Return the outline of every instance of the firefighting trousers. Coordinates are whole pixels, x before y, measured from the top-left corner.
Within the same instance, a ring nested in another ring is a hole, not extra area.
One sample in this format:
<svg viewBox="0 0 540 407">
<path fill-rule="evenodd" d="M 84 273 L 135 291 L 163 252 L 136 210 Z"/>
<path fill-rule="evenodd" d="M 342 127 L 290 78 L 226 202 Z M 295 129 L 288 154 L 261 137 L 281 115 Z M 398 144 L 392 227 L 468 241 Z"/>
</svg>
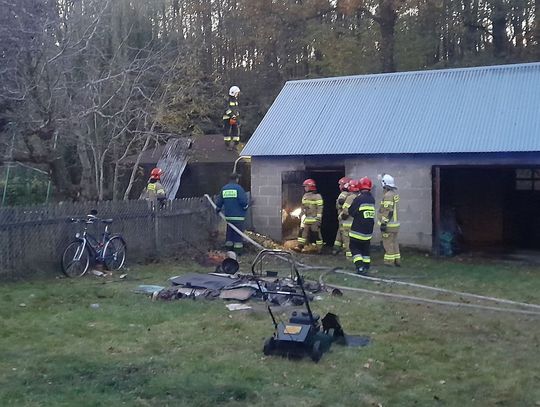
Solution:
<svg viewBox="0 0 540 407">
<path fill-rule="evenodd" d="M 241 235 L 237 233 L 234 229 L 227 225 L 226 236 L 226 240 L 225 245 L 228 249 L 236 251 L 241 251 L 243 248 L 243 239 Z M 244 221 L 231 221 L 227 221 L 237 227 L 240 231 L 244 232 Z"/>
<path fill-rule="evenodd" d="M 387 232 L 382 233 L 382 240 L 385 253 L 384 256 L 384 263 L 388 265 L 400 264 L 401 256 L 400 257 L 399 245 L 397 239 L 398 232 Z"/>
<path fill-rule="evenodd" d="M 321 249 L 323 245 L 322 235 L 321 237 L 320 228 L 317 223 L 313 224 L 304 224 L 304 227 L 300 230 L 300 234 L 298 238 L 298 243 L 303 246 L 314 243 Z"/>
<path fill-rule="evenodd" d="M 362 240 L 351 238 L 350 241 L 350 250 L 352 254 L 352 260 L 356 268 L 362 267 L 369 268 L 371 262 L 370 257 L 370 249 L 371 239 L 366 240 Z"/>
<path fill-rule="evenodd" d="M 350 223 L 346 226 L 340 221 L 334 244 L 334 249 L 340 250 L 341 249 L 344 251 L 347 257 L 351 257 L 352 255 L 350 248 L 350 239 L 349 235 L 350 227 Z"/>
<path fill-rule="evenodd" d="M 240 140 L 240 130 L 238 125 L 237 124 L 231 125 L 228 118 L 223 120 L 224 137 L 224 141 L 226 145 L 229 145 L 232 141 L 234 144 L 238 144 Z"/>
</svg>

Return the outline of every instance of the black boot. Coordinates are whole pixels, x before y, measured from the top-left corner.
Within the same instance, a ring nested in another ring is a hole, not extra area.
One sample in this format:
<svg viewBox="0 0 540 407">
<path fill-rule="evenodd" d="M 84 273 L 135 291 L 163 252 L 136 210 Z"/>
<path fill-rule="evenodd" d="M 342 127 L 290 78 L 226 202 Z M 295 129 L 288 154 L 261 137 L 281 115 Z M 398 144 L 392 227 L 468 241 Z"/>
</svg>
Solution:
<svg viewBox="0 0 540 407">
<path fill-rule="evenodd" d="M 366 275 L 365 271 L 364 266 L 357 266 L 356 269 L 356 274 L 361 275 Z"/>
<path fill-rule="evenodd" d="M 363 266 L 357 267 L 357 271 L 356 272 L 357 274 L 365 276 L 369 276 L 370 265 L 368 264 L 364 264 Z"/>
</svg>

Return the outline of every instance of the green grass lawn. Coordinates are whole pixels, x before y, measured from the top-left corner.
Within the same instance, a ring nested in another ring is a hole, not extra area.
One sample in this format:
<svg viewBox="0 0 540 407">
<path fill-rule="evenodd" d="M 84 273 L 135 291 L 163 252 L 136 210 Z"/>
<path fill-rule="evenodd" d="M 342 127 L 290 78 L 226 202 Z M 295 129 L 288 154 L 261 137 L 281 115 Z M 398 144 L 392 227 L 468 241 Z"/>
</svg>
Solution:
<svg viewBox="0 0 540 407">
<path fill-rule="evenodd" d="M 400 302 L 366 294 L 347 292 L 341 298 L 325 294 L 311 305 L 319 314 L 338 313 L 346 333 L 371 336 L 373 344 L 364 348 L 349 348 L 336 345 L 316 364 L 308 359 L 296 361 L 262 355 L 262 345 L 273 329 L 269 316 L 265 312 L 243 311 L 228 312 L 223 301 L 187 300 L 156 302 L 131 291 L 139 284 L 165 284 L 169 276 L 195 271 L 210 272 L 189 259 L 181 263 L 131 267 L 127 279 L 87 277 L 79 279 L 42 279 L 38 281 L 3 283 L 0 290 L 0 406 L 92 406 L 126 405 L 139 406 L 427 406 L 540 406 L 540 316 L 529 316 Z M 521 264 L 469 259 L 437 260 L 422 254 L 406 253 L 402 269 L 379 269 L 379 275 L 402 275 L 407 281 L 521 301 L 540 303 L 540 267 Z M 387 287 L 340 275 L 329 275 L 326 281 L 338 284 L 455 301 L 459 298 L 400 287 Z M 347 266 L 346 261 L 332 257 L 306 256 L 301 259 L 311 263 Z M 250 255 L 242 259 L 242 271 L 248 272 Z M 374 264 L 380 264 L 380 254 L 375 254 Z M 318 272 L 310 272 L 309 278 L 316 279 Z"/>
</svg>

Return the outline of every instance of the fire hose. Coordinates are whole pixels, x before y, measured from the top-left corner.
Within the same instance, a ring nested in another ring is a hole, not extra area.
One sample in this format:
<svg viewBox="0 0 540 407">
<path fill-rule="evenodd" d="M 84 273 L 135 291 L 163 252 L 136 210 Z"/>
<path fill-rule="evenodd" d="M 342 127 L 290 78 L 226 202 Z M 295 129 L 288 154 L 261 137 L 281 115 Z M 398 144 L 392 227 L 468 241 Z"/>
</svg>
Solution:
<svg viewBox="0 0 540 407">
<path fill-rule="evenodd" d="M 337 269 L 332 269 L 320 275 L 319 279 L 319 283 L 324 286 L 341 290 L 351 291 L 392 298 L 411 302 L 432 304 L 455 307 L 460 307 L 501 312 L 515 313 L 529 315 L 540 316 L 540 311 L 526 310 L 514 308 L 506 308 L 457 302 L 431 299 L 420 297 L 404 295 L 371 290 L 353 287 L 344 286 L 333 284 L 329 284 L 324 281 L 324 276 L 332 272 L 349 275 L 360 278 L 380 282 L 387 282 L 391 284 L 408 285 L 412 284 L 394 280 L 388 280 L 358 275 Z M 428 286 L 424 286 L 413 284 L 415 287 L 442 292 L 450 294 L 459 294 L 463 296 L 469 297 L 501 303 L 505 303 L 517 305 L 524 307 L 538 309 L 540 306 L 533 304 L 517 302 L 493 297 L 489 297 L 443 289 Z"/>
<path fill-rule="evenodd" d="M 476 309 L 540 316 L 540 311 L 540 305 L 486 296 L 463 292 L 406 282 L 392 279 L 393 280 L 368 276 L 364 276 L 344 271 L 339 269 L 322 266 L 312 266 L 299 262 L 295 262 L 299 267 L 308 270 L 326 270 L 319 277 L 320 285 L 341 290 L 351 291 L 392 298 L 409 302 L 426 303 L 445 306 L 471 308 Z M 323 278 L 330 273 L 335 273 L 353 276 L 372 282 L 407 286 L 427 290 L 477 299 L 481 300 L 507 304 L 527 308 L 535 310 L 528 310 L 513 308 L 506 308 L 448 301 L 430 299 L 421 297 L 411 296 L 338 285 L 325 283 Z M 245 240 L 261 250 L 267 249 L 251 238 L 233 224 L 227 221 L 224 215 L 220 211 L 219 215 L 233 230 L 242 236 Z M 208 194 L 203 195 L 207 198 L 214 210 L 217 208 L 215 204 Z"/>
</svg>

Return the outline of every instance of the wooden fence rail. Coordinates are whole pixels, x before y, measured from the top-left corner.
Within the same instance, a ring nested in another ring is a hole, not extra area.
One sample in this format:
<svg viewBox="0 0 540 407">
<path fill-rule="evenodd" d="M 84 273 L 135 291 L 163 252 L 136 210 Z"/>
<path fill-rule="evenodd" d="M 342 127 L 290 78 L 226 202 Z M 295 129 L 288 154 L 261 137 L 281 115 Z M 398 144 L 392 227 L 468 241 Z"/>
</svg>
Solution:
<svg viewBox="0 0 540 407">
<path fill-rule="evenodd" d="M 42 272 L 59 272 L 61 254 L 68 243 L 73 240 L 76 232 L 80 230 L 81 225 L 70 223 L 68 218 L 85 216 L 94 208 L 98 211 L 98 217 L 115 219 L 110 229 L 114 233 L 122 234 L 128 245 L 128 264 L 148 257 L 172 255 L 186 245 L 194 245 L 208 238 L 218 230 L 219 218 L 215 215 L 206 199 L 202 198 L 187 198 L 168 202 L 164 209 L 155 209 L 147 201 L 117 201 L 74 203 L 62 203 L 45 206 L 0 208 L 0 279 L 10 279 Z M 103 224 L 97 223 L 89 226 L 89 232 L 98 238 L 102 232 Z"/>
</svg>

